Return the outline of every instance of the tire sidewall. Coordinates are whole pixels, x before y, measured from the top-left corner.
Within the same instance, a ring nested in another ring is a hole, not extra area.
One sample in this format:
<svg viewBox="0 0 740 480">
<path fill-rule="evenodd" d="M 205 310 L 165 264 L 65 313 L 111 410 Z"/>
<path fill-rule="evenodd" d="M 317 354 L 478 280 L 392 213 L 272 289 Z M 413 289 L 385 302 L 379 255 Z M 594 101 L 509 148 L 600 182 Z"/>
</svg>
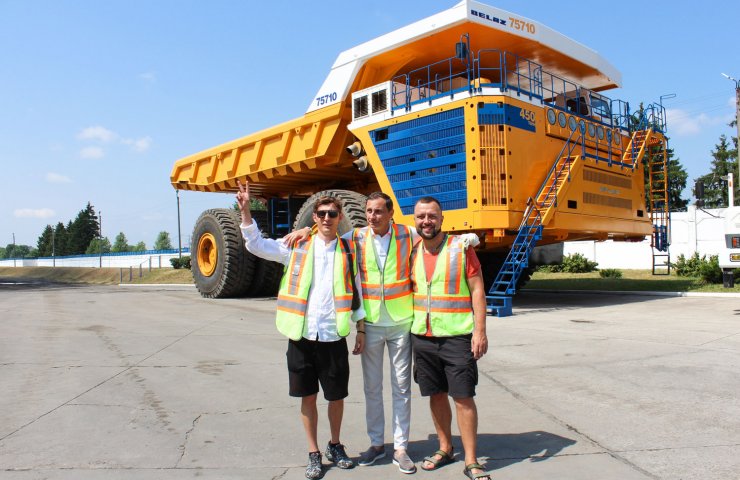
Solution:
<svg viewBox="0 0 740 480">
<path fill-rule="evenodd" d="M 225 252 L 225 247 L 223 235 L 223 231 L 213 217 L 209 216 L 203 216 L 197 223 L 193 233 L 193 237 L 196 248 L 196 257 L 191 266 L 195 282 L 202 295 L 209 296 L 214 296 L 219 289 L 222 277 L 224 273 L 224 263 L 222 258 Z M 209 232 L 214 238 L 217 249 L 216 268 L 210 276 L 204 275 L 200 270 L 198 261 L 199 251 L 199 243 L 202 236 Z"/>
</svg>

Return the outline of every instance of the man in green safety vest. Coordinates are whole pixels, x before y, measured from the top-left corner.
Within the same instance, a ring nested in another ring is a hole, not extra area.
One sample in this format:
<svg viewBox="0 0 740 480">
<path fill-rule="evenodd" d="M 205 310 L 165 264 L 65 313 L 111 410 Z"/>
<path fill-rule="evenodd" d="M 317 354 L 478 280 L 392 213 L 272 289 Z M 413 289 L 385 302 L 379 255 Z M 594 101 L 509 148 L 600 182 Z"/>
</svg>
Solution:
<svg viewBox="0 0 740 480">
<path fill-rule="evenodd" d="M 411 328 L 415 367 L 415 378 L 422 395 L 430 397 L 430 408 L 439 442 L 439 449 L 423 461 L 422 470 L 435 470 L 454 461 L 451 433 L 452 413 L 448 396 L 453 398 L 465 457 L 464 473 L 471 479 L 491 479 L 478 462 L 476 453 L 478 416 L 474 398 L 478 375 L 476 362 L 487 352 L 488 344 L 486 329 L 486 305 L 484 285 L 480 264 L 473 249 L 468 247 L 460 236 L 449 235 L 442 232 L 442 208 L 438 200 L 432 197 L 423 197 L 417 201 L 414 210 L 415 226 L 422 240 L 412 253 L 411 276 L 413 288 L 414 317 Z"/>
<path fill-rule="evenodd" d="M 354 261 L 351 246 L 339 240 L 337 233 L 338 225 L 343 217 L 341 200 L 335 197 L 320 197 L 313 207 L 313 219 L 317 227 L 315 233 L 289 247 L 282 241 L 263 238 L 258 227 L 251 217 L 249 185 L 238 182 L 237 200 L 242 218 L 241 228 L 247 249 L 255 255 L 287 265 L 278 292 L 276 323 L 279 332 L 289 338 L 287 354 L 289 377 L 289 395 L 301 398 L 301 418 L 308 441 L 309 455 L 306 477 L 310 479 L 323 477 L 322 459 L 317 440 L 318 415 L 316 402 L 320 385 L 328 404 L 328 414 L 331 438 L 325 452 L 327 459 L 343 469 L 354 468 L 354 462 L 348 457 L 340 439 L 344 400 L 348 396 L 349 364 L 346 338 L 354 321 L 358 325 L 353 354 L 361 354 L 364 344 L 364 308 L 352 311 L 353 286 L 352 271 L 358 270 L 348 263 Z M 362 291 L 358 280 L 357 289 Z"/>
</svg>

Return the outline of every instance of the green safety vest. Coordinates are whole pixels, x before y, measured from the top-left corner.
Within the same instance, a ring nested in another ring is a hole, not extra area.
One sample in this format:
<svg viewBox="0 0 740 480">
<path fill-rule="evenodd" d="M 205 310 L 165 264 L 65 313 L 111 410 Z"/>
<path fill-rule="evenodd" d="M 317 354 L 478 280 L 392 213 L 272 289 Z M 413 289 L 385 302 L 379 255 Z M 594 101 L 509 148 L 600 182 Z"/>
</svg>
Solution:
<svg viewBox="0 0 740 480">
<path fill-rule="evenodd" d="M 437 256 L 437 261 L 430 283 L 427 279 L 424 261 L 423 242 L 419 242 L 413 260 L 412 276 L 414 307 L 414 318 L 411 329 L 411 333 L 424 336 L 427 331 L 427 317 L 429 317 L 432 337 L 444 337 L 470 334 L 474 328 L 474 320 L 471 296 L 466 277 L 466 262 L 465 245 L 460 237 L 450 235 L 443 243 L 442 249 Z"/>
<path fill-rule="evenodd" d="M 363 293 L 363 303 L 366 315 L 366 322 L 375 323 L 379 320 L 381 303 L 385 303 L 386 309 L 394 322 L 399 322 L 411 316 L 413 307 L 413 293 L 411 288 L 409 259 L 413 248 L 410 227 L 393 223 L 391 227 L 391 238 L 385 264 L 381 270 L 378 264 L 370 226 L 354 230 L 353 235 Z"/>
<path fill-rule="evenodd" d="M 293 340 L 301 339 L 304 331 L 308 297 L 313 275 L 314 257 L 314 234 L 309 239 L 298 242 L 293 248 L 280 285 L 277 302 L 276 326 L 280 333 Z M 334 254 L 333 287 L 337 332 L 340 337 L 345 337 L 350 333 L 351 305 L 353 296 L 351 275 L 344 243 L 338 239 Z"/>
</svg>

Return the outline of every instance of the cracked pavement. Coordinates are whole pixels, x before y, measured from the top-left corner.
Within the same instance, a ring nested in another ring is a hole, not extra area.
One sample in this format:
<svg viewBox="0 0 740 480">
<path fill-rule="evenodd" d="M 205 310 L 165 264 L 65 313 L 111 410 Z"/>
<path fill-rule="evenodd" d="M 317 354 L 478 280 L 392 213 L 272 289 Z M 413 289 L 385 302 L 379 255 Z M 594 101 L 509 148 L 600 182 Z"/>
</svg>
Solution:
<svg viewBox="0 0 740 480">
<path fill-rule="evenodd" d="M 298 400 L 288 397 L 284 339 L 274 330 L 274 301 L 241 299 L 203 300 L 192 288 L 150 286 L 134 290 L 104 286 L 64 288 L 30 284 L 0 287 L 0 479 L 303 479 L 307 450 L 298 413 Z M 515 298 L 514 317 L 488 319 L 489 353 L 479 363 L 479 457 L 498 479 L 636 480 L 641 479 L 730 479 L 740 471 L 740 303 L 737 298 L 676 298 L 617 295 L 583 295 L 524 293 Z M 342 439 L 352 457 L 367 448 L 359 357 L 351 357 L 350 397 L 346 400 Z M 437 448 L 427 404 L 414 384 L 410 456 L 418 462 Z M 388 456 L 376 465 L 345 471 L 330 467 L 324 478 L 403 478 Z M 430 479 L 462 479 L 462 461 L 435 472 L 419 472 L 415 475 Z M 324 402 L 320 403 L 319 442 L 329 438 Z M 461 459 L 462 447 L 454 425 L 456 455 Z M 388 417 L 385 448 L 393 449 Z M 390 411 L 390 393 L 386 387 L 386 418 Z"/>
</svg>

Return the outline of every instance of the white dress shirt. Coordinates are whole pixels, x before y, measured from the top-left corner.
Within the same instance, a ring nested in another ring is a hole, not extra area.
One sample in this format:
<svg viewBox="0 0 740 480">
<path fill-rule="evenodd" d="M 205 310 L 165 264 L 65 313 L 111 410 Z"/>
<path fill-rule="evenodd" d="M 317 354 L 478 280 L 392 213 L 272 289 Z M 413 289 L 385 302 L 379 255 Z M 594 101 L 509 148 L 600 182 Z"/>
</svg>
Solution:
<svg viewBox="0 0 740 480">
<path fill-rule="evenodd" d="M 341 337 L 337 334 L 336 321 L 336 313 L 333 290 L 333 278 L 334 256 L 337 238 L 327 243 L 317 238 L 314 241 L 314 256 L 312 280 L 307 301 L 306 321 L 304 325 L 303 337 L 310 340 L 317 340 L 323 342 L 338 341 Z M 247 226 L 241 224 L 241 229 L 247 250 L 259 257 L 287 265 L 290 258 L 291 250 L 282 240 L 276 240 L 263 237 L 254 219 L 252 224 Z M 352 320 L 356 322 L 365 318 L 364 308 L 361 303 L 360 309 L 352 312 Z M 355 284 L 361 299 L 362 293 L 359 272 L 355 272 Z"/>
</svg>

